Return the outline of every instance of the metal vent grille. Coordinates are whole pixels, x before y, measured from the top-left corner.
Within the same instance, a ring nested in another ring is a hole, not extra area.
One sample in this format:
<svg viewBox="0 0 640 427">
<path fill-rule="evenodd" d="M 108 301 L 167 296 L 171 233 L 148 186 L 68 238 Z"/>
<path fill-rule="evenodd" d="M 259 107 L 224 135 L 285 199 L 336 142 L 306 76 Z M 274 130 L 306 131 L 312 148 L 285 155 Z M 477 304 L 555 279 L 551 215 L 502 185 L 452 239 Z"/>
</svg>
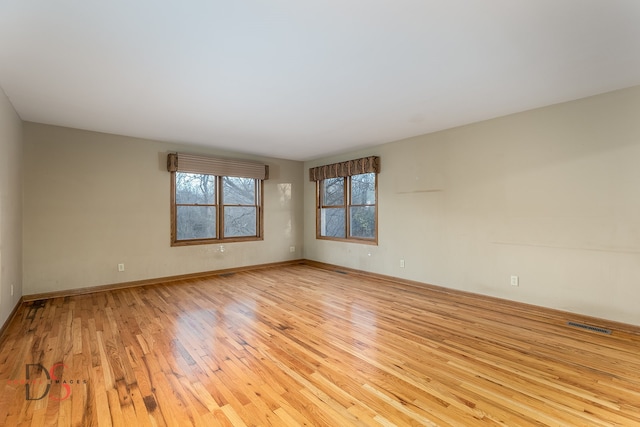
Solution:
<svg viewBox="0 0 640 427">
<path fill-rule="evenodd" d="M 603 328 L 593 326 L 575 322 L 568 321 L 567 325 L 587 330 L 604 334 L 609 334 L 609 336 L 612 332 L 611 330 Z"/>
<path fill-rule="evenodd" d="M 229 273 L 222 273 L 217 276 L 221 277 L 231 277 L 235 275 L 235 273 L 231 272 Z"/>
<path fill-rule="evenodd" d="M 349 274 L 348 273 L 344 271 L 338 270 L 334 270 L 334 272 L 345 275 Z"/>
</svg>

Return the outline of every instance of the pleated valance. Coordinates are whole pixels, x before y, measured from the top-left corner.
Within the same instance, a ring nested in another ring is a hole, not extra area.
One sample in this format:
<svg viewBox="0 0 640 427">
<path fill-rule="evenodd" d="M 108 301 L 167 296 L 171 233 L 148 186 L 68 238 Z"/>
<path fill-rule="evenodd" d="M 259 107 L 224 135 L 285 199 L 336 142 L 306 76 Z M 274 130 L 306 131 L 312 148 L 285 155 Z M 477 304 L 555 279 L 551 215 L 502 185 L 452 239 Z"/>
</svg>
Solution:
<svg viewBox="0 0 640 427">
<path fill-rule="evenodd" d="M 380 159 L 376 155 L 327 165 L 315 167 L 309 169 L 309 177 L 310 181 L 317 181 L 325 179 L 340 177 L 344 177 L 361 174 L 370 173 L 380 173 Z"/>
<path fill-rule="evenodd" d="M 228 176 L 250 178 L 265 180 L 269 178 L 269 165 L 241 160 L 224 159 L 195 155 L 180 153 L 169 153 L 167 159 L 167 170 L 170 172 L 180 172 L 204 174 L 208 174 L 220 176 Z"/>
</svg>

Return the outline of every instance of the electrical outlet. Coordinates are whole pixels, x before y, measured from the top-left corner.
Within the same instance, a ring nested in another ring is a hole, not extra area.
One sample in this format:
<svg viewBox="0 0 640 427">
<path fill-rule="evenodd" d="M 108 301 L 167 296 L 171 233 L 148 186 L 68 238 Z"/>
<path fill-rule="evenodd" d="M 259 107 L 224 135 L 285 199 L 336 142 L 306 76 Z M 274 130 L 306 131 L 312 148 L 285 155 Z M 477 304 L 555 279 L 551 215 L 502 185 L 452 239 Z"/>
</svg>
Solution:
<svg viewBox="0 0 640 427">
<path fill-rule="evenodd" d="M 400 268 L 405 268 L 405 261 L 404 259 L 400 259 Z"/>
<path fill-rule="evenodd" d="M 11 284 L 11 289 L 10 287 L 11 292 L 11 296 L 15 295 L 14 294 L 14 286 L 15 285 Z"/>
<path fill-rule="evenodd" d="M 517 276 L 511 276 L 510 281 L 512 286 L 519 286 L 519 277 Z"/>
<path fill-rule="evenodd" d="M 290 246 L 289 251 L 290 249 L 290 253 L 294 253 L 295 251 L 295 246 Z"/>
<path fill-rule="evenodd" d="M 125 270 L 125 265 L 123 263 L 119 263 L 118 266 L 118 271 L 120 272 L 124 272 Z"/>
</svg>

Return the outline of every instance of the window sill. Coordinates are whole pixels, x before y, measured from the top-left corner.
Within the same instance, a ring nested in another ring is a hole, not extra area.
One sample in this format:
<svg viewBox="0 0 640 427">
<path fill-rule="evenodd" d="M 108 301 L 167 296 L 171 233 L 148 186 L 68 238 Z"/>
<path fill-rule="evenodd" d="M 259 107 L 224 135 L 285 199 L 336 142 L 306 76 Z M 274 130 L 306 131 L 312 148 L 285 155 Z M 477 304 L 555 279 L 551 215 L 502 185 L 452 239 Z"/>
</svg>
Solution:
<svg viewBox="0 0 640 427">
<path fill-rule="evenodd" d="M 339 242 L 348 243 L 356 243 L 360 244 L 373 245 L 377 246 L 378 244 L 377 239 L 353 238 L 355 237 L 347 238 L 341 238 L 322 236 L 316 236 L 316 240 L 323 240 Z"/>
<path fill-rule="evenodd" d="M 262 237 L 257 237 L 254 236 L 250 237 L 241 237 L 221 239 L 201 239 L 183 240 L 170 242 L 172 247 L 190 246 L 201 245 L 209 245 L 224 244 L 238 242 L 243 242 L 262 241 L 265 239 Z"/>
</svg>

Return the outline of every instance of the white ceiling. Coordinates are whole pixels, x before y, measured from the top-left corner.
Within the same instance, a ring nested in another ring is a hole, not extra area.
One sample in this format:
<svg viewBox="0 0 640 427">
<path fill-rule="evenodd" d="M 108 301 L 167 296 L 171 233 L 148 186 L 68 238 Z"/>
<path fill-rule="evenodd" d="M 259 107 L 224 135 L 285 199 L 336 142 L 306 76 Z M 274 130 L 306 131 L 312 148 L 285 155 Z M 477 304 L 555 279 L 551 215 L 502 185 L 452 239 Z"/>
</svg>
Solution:
<svg viewBox="0 0 640 427">
<path fill-rule="evenodd" d="M 387 142 L 538 107 L 640 84 L 640 0 L 199 0 L 180 1 L 154 0 L 0 0 L 0 84 L 23 120 L 160 140 L 205 145 L 275 157 L 304 160 Z"/>
</svg>

